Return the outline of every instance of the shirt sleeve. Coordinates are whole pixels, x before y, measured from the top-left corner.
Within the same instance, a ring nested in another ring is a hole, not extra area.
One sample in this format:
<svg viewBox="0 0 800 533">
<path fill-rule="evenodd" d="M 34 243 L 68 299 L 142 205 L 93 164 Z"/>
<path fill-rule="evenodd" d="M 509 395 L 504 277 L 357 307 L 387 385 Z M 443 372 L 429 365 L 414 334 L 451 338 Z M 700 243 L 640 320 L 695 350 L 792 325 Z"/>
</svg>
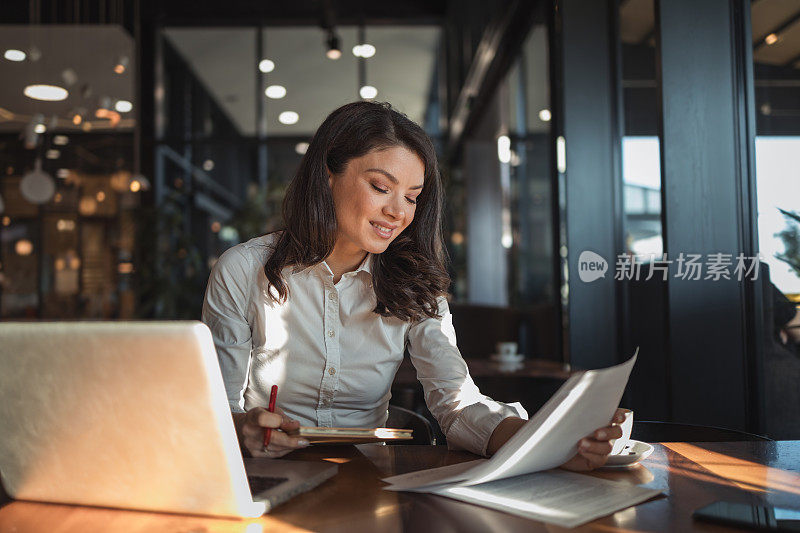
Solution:
<svg viewBox="0 0 800 533">
<path fill-rule="evenodd" d="M 232 412 L 244 412 L 244 401 L 243 396 L 247 383 L 251 351 L 251 329 L 247 319 L 248 298 L 251 273 L 248 259 L 237 246 L 225 252 L 213 267 L 206 290 L 202 312 L 202 321 L 210 328 L 214 341 L 229 404 Z"/>
<path fill-rule="evenodd" d="M 451 314 L 446 299 L 442 297 L 439 301 L 439 319 L 427 318 L 412 324 L 407 333 L 408 348 L 411 360 L 417 371 L 417 376 L 423 387 L 426 404 L 441 426 L 450 448 L 460 448 L 485 456 L 490 437 L 497 425 L 505 418 L 515 415 L 527 420 L 528 414 L 519 403 L 507 404 L 495 401 L 481 394 L 469 374 L 467 366 L 456 345 L 456 337 Z"/>
</svg>

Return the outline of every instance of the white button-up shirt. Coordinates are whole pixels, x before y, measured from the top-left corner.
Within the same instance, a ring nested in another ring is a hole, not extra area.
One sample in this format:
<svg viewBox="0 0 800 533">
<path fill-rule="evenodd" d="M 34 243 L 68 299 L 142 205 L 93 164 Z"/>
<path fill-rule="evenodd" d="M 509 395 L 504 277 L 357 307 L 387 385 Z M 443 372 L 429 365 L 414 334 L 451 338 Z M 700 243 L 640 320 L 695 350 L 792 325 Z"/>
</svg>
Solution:
<svg viewBox="0 0 800 533">
<path fill-rule="evenodd" d="M 472 380 L 458 348 L 447 301 L 440 298 L 440 319 L 427 318 L 414 323 L 375 314 L 376 300 L 371 274 L 372 258 L 370 254 L 356 271 L 345 273 L 337 284 L 326 262 L 296 272 L 293 266 L 281 271 L 290 291 L 288 300 L 278 305 L 267 296 L 268 282 L 263 269 L 277 236 L 273 233 L 232 247 L 221 256 L 212 270 L 205 297 L 202 318 L 212 331 L 231 411 L 242 412 L 257 406 L 267 406 L 272 385 L 278 385 L 278 406 L 303 425 L 330 427 L 379 427 L 386 423 L 391 384 L 403 358 L 406 345 L 424 391 L 425 401 L 446 435 L 449 445 L 485 455 L 489 438 L 499 422 L 509 416 L 528 417 L 521 405 L 498 403 L 481 394 Z"/>
</svg>

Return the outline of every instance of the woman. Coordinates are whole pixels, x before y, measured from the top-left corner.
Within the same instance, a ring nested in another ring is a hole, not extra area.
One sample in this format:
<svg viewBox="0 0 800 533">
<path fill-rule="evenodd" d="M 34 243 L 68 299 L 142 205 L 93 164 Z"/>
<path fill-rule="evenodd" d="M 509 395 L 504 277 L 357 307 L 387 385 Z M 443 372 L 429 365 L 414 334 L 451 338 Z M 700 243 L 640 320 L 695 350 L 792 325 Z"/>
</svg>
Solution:
<svg viewBox="0 0 800 533">
<path fill-rule="evenodd" d="M 339 427 L 379 427 L 385 423 L 391 383 L 407 347 L 423 387 L 426 403 L 439 422 L 450 445 L 484 455 L 491 455 L 519 429 L 528 416 L 521 407 L 495 402 L 479 393 L 457 348 L 451 317 L 445 297 L 450 280 L 445 269 L 441 230 L 443 193 L 433 144 L 419 126 L 387 105 L 364 101 L 345 105 L 331 113 L 318 129 L 288 189 L 283 206 L 285 230 L 247 241 L 224 252 L 211 273 L 202 315 L 213 333 L 236 430 L 243 448 L 254 456 L 278 457 L 309 443 L 283 433 L 301 425 Z M 609 441 L 622 435 L 618 426 L 609 426 L 582 440 L 579 453 L 565 467 L 586 470 L 603 464 L 612 447 Z M 279 385 L 278 403 L 282 407 L 274 414 L 265 410 L 272 385 Z M 263 447 L 262 434 L 266 427 L 276 428 L 267 448 Z"/>
</svg>

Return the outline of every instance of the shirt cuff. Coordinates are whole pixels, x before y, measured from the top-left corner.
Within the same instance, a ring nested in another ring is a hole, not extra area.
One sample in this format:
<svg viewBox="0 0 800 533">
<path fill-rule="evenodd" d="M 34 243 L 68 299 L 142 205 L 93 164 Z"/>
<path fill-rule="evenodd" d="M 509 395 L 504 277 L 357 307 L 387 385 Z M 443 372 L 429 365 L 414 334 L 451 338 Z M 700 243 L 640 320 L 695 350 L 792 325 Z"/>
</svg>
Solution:
<svg viewBox="0 0 800 533">
<path fill-rule="evenodd" d="M 446 436 L 449 449 L 463 449 L 486 457 L 486 451 L 491 435 L 502 420 L 514 416 L 527 420 L 528 415 L 525 409 L 517 402 L 511 404 L 491 401 L 486 403 L 481 402 L 465 407 L 450 427 Z"/>
</svg>

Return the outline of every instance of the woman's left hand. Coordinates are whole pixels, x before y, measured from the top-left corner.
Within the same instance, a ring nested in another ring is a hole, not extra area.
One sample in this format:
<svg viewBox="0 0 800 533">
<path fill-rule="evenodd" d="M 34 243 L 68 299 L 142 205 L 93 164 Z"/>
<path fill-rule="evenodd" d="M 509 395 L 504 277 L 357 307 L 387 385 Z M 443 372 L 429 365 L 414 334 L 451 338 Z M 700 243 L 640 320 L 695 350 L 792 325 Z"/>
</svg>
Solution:
<svg viewBox="0 0 800 533">
<path fill-rule="evenodd" d="M 564 469 L 574 471 L 588 471 L 603 466 L 611 452 L 613 445 L 612 441 L 622 437 L 622 430 L 619 424 L 625 420 L 624 409 L 617 409 L 611 425 L 597 430 L 590 435 L 580 440 L 578 444 L 578 453 L 560 467 Z"/>
</svg>

